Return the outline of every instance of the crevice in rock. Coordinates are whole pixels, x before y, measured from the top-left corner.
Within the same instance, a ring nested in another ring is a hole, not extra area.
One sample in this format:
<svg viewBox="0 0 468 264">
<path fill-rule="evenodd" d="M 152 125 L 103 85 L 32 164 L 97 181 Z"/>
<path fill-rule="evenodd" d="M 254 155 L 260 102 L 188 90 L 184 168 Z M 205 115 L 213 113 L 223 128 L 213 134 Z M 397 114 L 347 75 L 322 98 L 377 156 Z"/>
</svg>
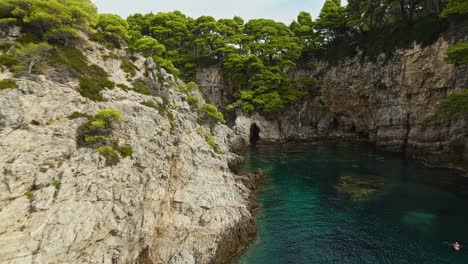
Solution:
<svg viewBox="0 0 468 264">
<path fill-rule="evenodd" d="M 249 140 L 250 138 L 250 144 L 252 145 L 256 145 L 256 144 L 260 139 L 260 129 L 257 125 L 256 123 L 253 123 L 250 128 L 250 135 Z"/>
</svg>

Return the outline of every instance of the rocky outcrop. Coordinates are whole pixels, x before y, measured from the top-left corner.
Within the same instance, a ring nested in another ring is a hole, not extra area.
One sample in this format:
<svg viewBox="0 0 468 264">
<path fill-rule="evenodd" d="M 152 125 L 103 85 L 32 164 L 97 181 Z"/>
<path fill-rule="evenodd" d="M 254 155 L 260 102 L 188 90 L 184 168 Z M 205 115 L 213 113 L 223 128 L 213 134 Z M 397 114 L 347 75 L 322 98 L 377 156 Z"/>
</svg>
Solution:
<svg viewBox="0 0 468 264">
<path fill-rule="evenodd" d="M 260 129 L 259 137 L 264 140 L 300 140 L 318 138 L 326 136 L 342 136 L 357 135 L 368 139 L 382 149 L 404 153 L 411 157 L 421 159 L 433 164 L 458 167 L 468 163 L 468 120 L 462 118 L 446 120 L 437 115 L 436 108 L 438 102 L 452 92 L 461 91 L 468 88 L 468 67 L 449 65 L 444 60 L 447 48 L 454 42 L 442 37 L 430 46 L 417 45 L 410 49 L 399 50 L 388 60 L 382 55 L 376 60 L 367 60 L 360 57 L 351 58 L 337 65 L 332 65 L 319 61 L 315 63 L 316 67 L 311 71 L 298 70 L 290 73 L 293 80 L 305 76 L 316 76 L 320 82 L 320 91 L 309 95 L 301 101 L 276 115 L 264 115 L 254 114 L 250 116 L 238 113 L 234 128 L 248 143 L 252 126 L 256 125 Z M 207 96 L 208 101 L 221 95 Z"/>
<path fill-rule="evenodd" d="M 250 207 L 252 190 L 248 178 L 235 175 L 231 169 L 239 165 L 239 157 L 230 152 L 231 147 L 240 144 L 233 131 L 221 124 L 212 129 L 219 148 L 215 151 L 206 141 L 201 132 L 211 128 L 199 125 L 196 113 L 187 102 L 186 95 L 175 91 L 178 80 L 166 73 L 158 72 L 165 80 L 151 80 L 165 97 L 149 96 L 117 88 L 103 91 L 104 102 L 95 102 L 81 96 L 77 91 L 78 82 L 58 83 L 44 76 L 17 80 L 19 88 L 0 91 L 0 230 L 0 263 L 224 263 L 229 261 L 255 233 Z M 93 149 L 76 147 L 77 128 L 85 122 L 86 118 L 68 119 L 74 111 L 92 115 L 102 108 L 118 109 L 125 120 L 115 128 L 114 135 L 120 139 L 119 144 L 129 145 L 133 150 L 131 157 L 124 158 L 115 166 L 106 166 L 104 158 Z M 115 82 L 129 85 L 120 70 L 118 61 L 100 63 Z M 88 60 L 99 62 L 98 49 L 87 51 Z M 145 70 L 141 58 L 136 64 L 141 70 L 135 75 L 140 78 Z M 157 109 L 141 105 L 145 101 L 153 102 Z M 158 71 L 150 66 L 149 72 Z"/>
<path fill-rule="evenodd" d="M 323 76 L 321 80 L 321 94 L 324 101 L 333 113 L 339 127 L 347 131 L 354 131 L 359 134 L 368 137 L 371 142 L 384 149 L 397 152 L 402 152 L 412 157 L 425 160 L 431 163 L 468 163 L 468 120 L 461 118 L 450 120 L 446 120 L 437 115 L 436 108 L 437 104 L 450 93 L 468 88 L 468 67 L 448 65 L 444 60 L 446 51 L 450 44 L 441 37 L 436 43 L 426 47 L 416 46 L 412 49 L 398 51 L 390 61 L 360 61 L 356 58 L 349 60 L 342 64 L 322 69 Z"/>
<path fill-rule="evenodd" d="M 199 68 L 196 73 L 196 77 L 197 83 L 203 90 L 205 96 L 210 103 L 220 108 L 224 108 L 225 106 L 233 101 L 234 86 L 226 74 L 226 73 L 216 66 L 214 66 L 207 68 Z"/>
</svg>

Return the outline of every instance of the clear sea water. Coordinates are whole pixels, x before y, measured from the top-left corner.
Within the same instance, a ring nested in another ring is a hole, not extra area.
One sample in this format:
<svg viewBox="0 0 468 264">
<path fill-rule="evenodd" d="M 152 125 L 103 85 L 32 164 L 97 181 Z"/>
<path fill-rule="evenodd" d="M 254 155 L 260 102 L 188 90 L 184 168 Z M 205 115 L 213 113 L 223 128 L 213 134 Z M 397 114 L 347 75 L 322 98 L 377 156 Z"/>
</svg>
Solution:
<svg viewBox="0 0 468 264">
<path fill-rule="evenodd" d="M 246 162 L 242 170 L 248 171 L 261 167 L 270 174 L 263 184 L 258 198 L 259 208 L 257 215 L 258 238 L 238 260 L 238 264 L 312 263 L 347 264 L 375 264 L 379 263 L 398 264 L 468 264 L 468 180 L 449 170 L 429 168 L 417 162 L 377 151 L 366 143 L 334 142 L 316 144 L 261 146 L 245 151 Z M 456 252 L 449 244 L 456 241 L 467 247 Z"/>
</svg>

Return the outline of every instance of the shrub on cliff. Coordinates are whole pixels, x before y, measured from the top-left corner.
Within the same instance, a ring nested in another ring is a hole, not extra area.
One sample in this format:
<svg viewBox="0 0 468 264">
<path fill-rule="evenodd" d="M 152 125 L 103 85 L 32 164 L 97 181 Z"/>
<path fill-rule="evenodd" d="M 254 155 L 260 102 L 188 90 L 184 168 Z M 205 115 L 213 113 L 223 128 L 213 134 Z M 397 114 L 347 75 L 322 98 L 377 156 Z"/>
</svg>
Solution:
<svg viewBox="0 0 468 264">
<path fill-rule="evenodd" d="M 446 7 L 441 14 L 442 17 L 457 15 L 467 15 L 468 13 L 468 1 L 464 0 L 449 0 Z"/>
<path fill-rule="evenodd" d="M 447 50 L 447 54 L 446 61 L 451 64 L 459 64 L 457 65 L 463 64 L 467 64 L 468 62 L 468 42 L 464 43 L 459 43 L 453 46 Z"/>
<path fill-rule="evenodd" d="M 468 115 L 468 89 L 463 90 L 465 91 L 460 92 L 456 92 L 449 95 L 438 104 L 437 110 L 439 114 L 446 118 L 456 118 L 463 117 Z"/>
<path fill-rule="evenodd" d="M 122 115 L 118 110 L 112 109 L 103 109 L 98 111 L 98 113 L 78 128 L 78 134 L 77 141 L 79 146 L 84 147 L 93 148 L 105 158 L 107 165 L 115 165 L 120 161 L 120 157 L 124 158 L 132 155 L 133 152 L 130 146 L 119 146 L 119 142 L 118 138 L 112 137 L 113 130 L 117 124 L 123 121 Z"/>
<path fill-rule="evenodd" d="M 17 86 L 16 82 L 8 79 L 4 80 L 0 80 L 0 90 L 8 89 L 12 89 L 17 88 Z"/>
<path fill-rule="evenodd" d="M 216 106 L 209 104 L 203 104 L 199 109 L 199 113 L 201 118 L 204 119 L 210 123 L 213 123 L 213 121 L 215 122 L 226 123 L 226 122 L 222 113 L 219 111 L 218 110 Z"/>
</svg>

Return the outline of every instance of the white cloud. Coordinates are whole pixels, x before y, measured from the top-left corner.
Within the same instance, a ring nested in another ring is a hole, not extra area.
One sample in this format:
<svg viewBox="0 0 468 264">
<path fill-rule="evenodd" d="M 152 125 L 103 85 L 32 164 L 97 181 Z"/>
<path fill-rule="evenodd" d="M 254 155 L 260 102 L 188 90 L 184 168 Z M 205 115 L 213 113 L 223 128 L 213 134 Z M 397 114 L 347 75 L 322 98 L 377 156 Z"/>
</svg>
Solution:
<svg viewBox="0 0 468 264">
<path fill-rule="evenodd" d="M 99 9 L 99 13 L 115 13 L 125 17 L 133 13 L 164 12 L 178 10 L 191 17 L 198 17 L 202 15 L 210 15 L 216 18 L 230 18 L 237 15 L 246 20 L 257 18 L 269 18 L 284 22 L 288 24 L 295 19 L 300 11 L 306 11 L 312 13 L 313 17 L 317 17 L 323 4 L 324 0 L 93 0 Z"/>
</svg>

